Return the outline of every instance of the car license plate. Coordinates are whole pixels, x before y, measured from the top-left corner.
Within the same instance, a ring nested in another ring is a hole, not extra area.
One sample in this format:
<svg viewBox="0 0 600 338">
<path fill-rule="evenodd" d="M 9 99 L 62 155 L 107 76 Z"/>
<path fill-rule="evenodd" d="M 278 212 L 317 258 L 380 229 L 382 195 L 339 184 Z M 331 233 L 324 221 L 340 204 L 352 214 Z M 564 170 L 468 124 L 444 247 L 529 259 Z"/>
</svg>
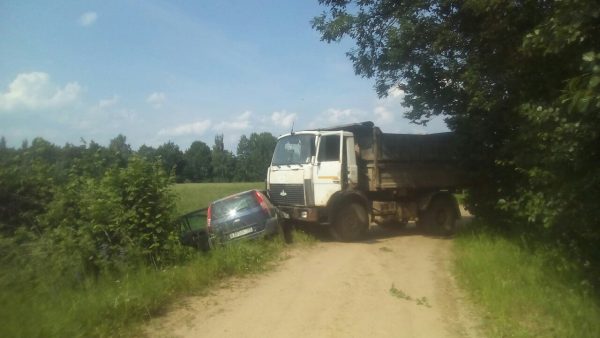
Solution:
<svg viewBox="0 0 600 338">
<path fill-rule="evenodd" d="M 229 234 L 229 238 L 232 239 L 248 234 L 253 232 L 255 230 L 251 227 L 249 228 L 243 229 L 239 231 Z"/>
</svg>

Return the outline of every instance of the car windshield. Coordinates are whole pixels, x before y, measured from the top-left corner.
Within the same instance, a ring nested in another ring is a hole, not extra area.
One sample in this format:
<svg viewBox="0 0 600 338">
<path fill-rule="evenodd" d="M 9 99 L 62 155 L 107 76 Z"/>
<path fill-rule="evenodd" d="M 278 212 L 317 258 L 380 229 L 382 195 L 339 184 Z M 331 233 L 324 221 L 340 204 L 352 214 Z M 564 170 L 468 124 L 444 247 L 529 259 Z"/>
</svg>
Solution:
<svg viewBox="0 0 600 338">
<path fill-rule="evenodd" d="M 276 146 L 272 162 L 272 165 L 278 165 L 301 164 L 310 163 L 311 157 L 315 155 L 315 135 L 301 134 L 297 134 L 284 137 L 279 140 Z"/>
<path fill-rule="evenodd" d="M 251 193 L 245 193 L 247 194 L 235 195 L 220 201 L 214 202 L 211 208 L 212 216 L 212 220 L 226 219 L 229 218 L 236 217 L 239 212 L 258 206 L 258 202 Z"/>
</svg>

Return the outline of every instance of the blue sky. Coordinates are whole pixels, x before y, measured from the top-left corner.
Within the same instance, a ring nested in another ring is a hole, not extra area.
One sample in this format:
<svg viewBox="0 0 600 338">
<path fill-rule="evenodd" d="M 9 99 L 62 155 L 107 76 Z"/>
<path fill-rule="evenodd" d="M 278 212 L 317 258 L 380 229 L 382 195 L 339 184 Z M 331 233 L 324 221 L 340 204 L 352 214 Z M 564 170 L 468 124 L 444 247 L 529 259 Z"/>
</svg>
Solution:
<svg viewBox="0 0 600 338">
<path fill-rule="evenodd" d="M 268 131 L 276 136 L 289 131 L 293 121 L 295 130 L 368 120 L 374 121 L 386 132 L 420 133 L 446 131 L 445 123 L 439 119 L 422 128 L 403 119 L 402 92 L 394 90 L 388 98 L 379 100 L 373 89 L 373 80 L 357 77 L 344 53 L 353 47 L 351 41 L 334 44 L 325 44 L 310 26 L 310 20 L 324 10 L 316 1 L 84 1 L 38 1 L 2 0 L 0 6 L 0 131 L 10 146 L 19 146 L 23 140 L 40 136 L 56 144 L 81 144 L 81 138 L 105 144 L 119 133 L 124 134 L 134 149 L 143 144 L 155 146 L 173 140 L 183 151 L 196 139 L 212 145 L 215 133 L 224 133 L 228 149 L 234 150 L 240 135 Z"/>
</svg>

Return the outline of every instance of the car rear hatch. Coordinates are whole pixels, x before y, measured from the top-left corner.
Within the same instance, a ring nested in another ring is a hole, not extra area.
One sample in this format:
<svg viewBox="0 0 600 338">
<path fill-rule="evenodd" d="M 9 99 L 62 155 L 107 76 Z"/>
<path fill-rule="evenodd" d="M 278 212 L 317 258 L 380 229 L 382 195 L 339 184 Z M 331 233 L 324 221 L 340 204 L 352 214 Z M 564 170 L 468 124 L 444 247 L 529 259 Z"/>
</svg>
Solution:
<svg viewBox="0 0 600 338">
<path fill-rule="evenodd" d="M 261 206 L 257 199 L 255 190 L 231 196 L 215 202 L 211 206 L 211 224 L 212 232 L 223 241 L 228 241 L 249 236 L 264 229 L 267 220 L 270 216 Z"/>
</svg>

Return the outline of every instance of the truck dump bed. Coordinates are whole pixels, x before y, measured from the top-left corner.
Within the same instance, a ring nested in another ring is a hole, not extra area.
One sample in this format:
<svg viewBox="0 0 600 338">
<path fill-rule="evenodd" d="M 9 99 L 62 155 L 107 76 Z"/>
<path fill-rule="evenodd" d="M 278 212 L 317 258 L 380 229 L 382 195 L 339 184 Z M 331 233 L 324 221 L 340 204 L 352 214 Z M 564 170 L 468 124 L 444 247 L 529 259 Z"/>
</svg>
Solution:
<svg viewBox="0 0 600 338">
<path fill-rule="evenodd" d="M 366 167 L 366 177 L 369 190 L 398 189 L 420 190 L 439 189 L 451 189 L 460 187 L 462 183 L 456 157 L 456 144 L 453 132 L 424 135 L 392 134 L 383 134 L 378 128 L 374 128 L 373 133 L 374 140 L 372 150 L 364 152 L 360 151 Z"/>
<path fill-rule="evenodd" d="M 446 189 L 460 188 L 464 185 L 464 180 L 458 167 L 455 135 L 450 132 L 424 135 L 406 134 L 394 134 L 384 133 L 371 122 L 365 122 L 335 128 L 353 132 L 358 146 L 359 185 L 364 189 L 371 191 L 394 189 L 415 190 Z"/>
</svg>

